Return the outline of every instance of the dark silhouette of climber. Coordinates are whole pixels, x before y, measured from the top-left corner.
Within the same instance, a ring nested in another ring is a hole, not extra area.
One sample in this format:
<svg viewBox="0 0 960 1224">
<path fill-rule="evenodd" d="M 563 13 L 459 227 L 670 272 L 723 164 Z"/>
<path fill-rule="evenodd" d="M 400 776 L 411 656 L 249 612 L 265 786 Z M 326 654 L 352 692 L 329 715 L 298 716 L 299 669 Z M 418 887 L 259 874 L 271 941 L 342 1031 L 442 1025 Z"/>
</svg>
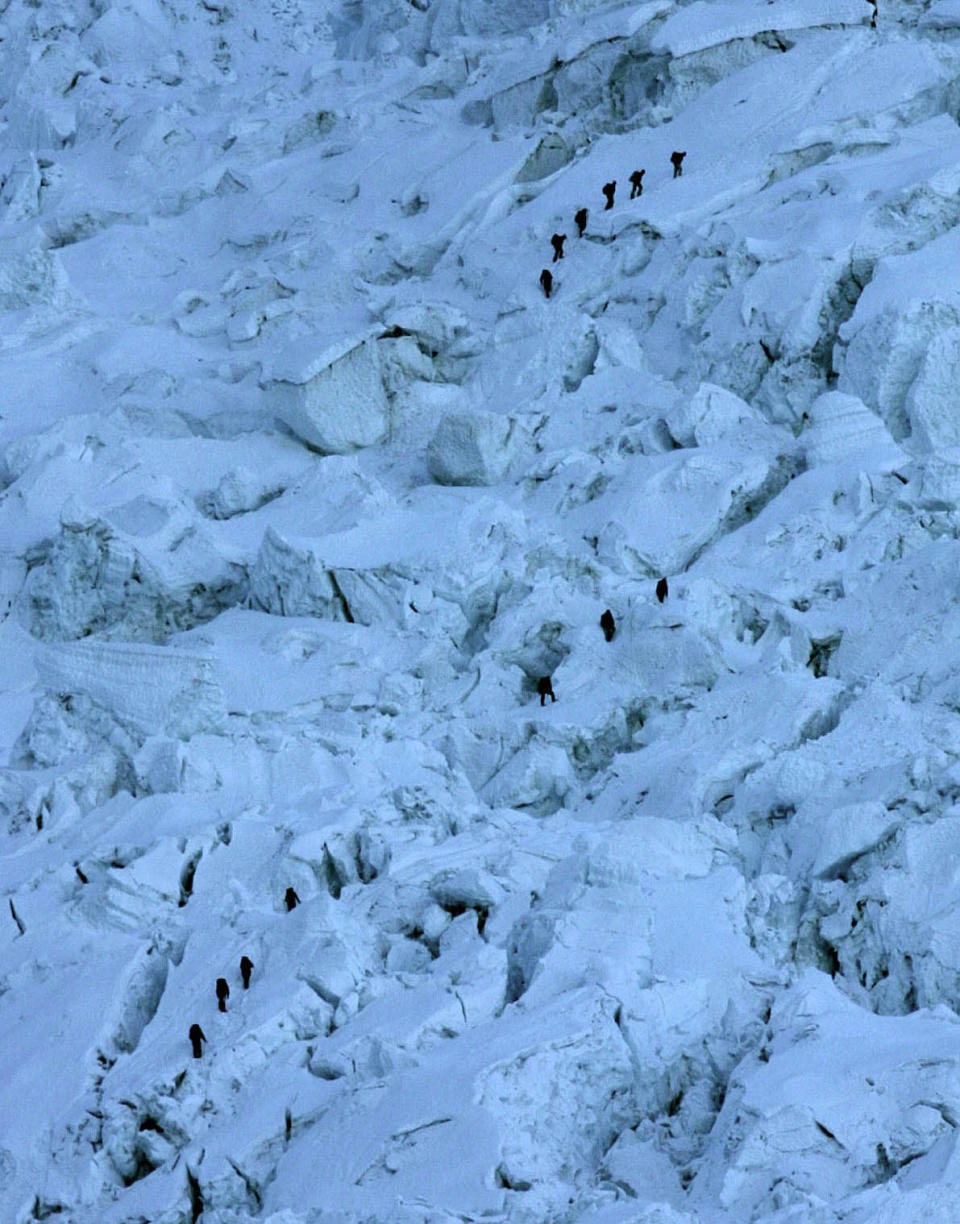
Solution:
<svg viewBox="0 0 960 1224">
<path fill-rule="evenodd" d="M 686 151 L 675 151 L 671 153 L 670 160 L 673 166 L 673 179 L 682 176 L 682 164 L 686 155 Z"/>
<path fill-rule="evenodd" d="M 189 1038 L 192 1044 L 193 1053 L 193 1057 L 198 1060 L 202 1055 L 201 1043 L 207 1040 L 199 1024 L 194 1023 L 190 1026 L 189 1033 Z"/>
<path fill-rule="evenodd" d="M 226 1012 L 226 1001 L 230 993 L 229 986 L 225 978 L 219 977 L 216 982 L 216 996 L 218 1000 L 218 1004 L 220 1012 Z"/>
<path fill-rule="evenodd" d="M 553 283 L 553 278 L 551 272 L 547 269 L 542 269 L 539 279 L 539 282 L 547 299 L 550 299 Z"/>
<path fill-rule="evenodd" d="M 566 235 L 554 233 L 551 238 L 551 242 L 554 253 L 552 262 L 556 262 L 563 257 L 563 245 L 566 239 Z"/>
<path fill-rule="evenodd" d="M 555 703 L 556 699 L 552 686 L 552 681 L 550 676 L 543 676 L 538 679 L 537 686 L 537 691 L 540 697 L 540 703 L 541 707 L 545 705 L 545 699 L 548 695 Z"/>
<path fill-rule="evenodd" d="M 600 620 L 600 625 L 604 633 L 606 641 L 609 642 L 613 639 L 616 629 L 615 621 L 611 610 L 607 609 L 602 614 Z"/>
<path fill-rule="evenodd" d="M 603 187 L 603 193 L 606 198 L 605 211 L 613 208 L 616 185 L 616 180 L 606 183 Z"/>
<path fill-rule="evenodd" d="M 284 900 L 288 912 L 292 911 L 300 901 L 300 899 L 292 886 L 291 886 L 286 889 Z"/>
<path fill-rule="evenodd" d="M 636 197 L 642 195 L 643 187 L 642 181 L 645 173 L 645 169 L 636 170 L 630 175 L 631 191 L 631 199 Z"/>
<path fill-rule="evenodd" d="M 656 588 L 656 594 L 659 602 L 662 604 L 668 595 L 668 585 L 666 577 L 661 577 L 657 583 Z"/>
<path fill-rule="evenodd" d="M 588 212 L 587 207 L 581 207 L 575 215 L 574 219 L 578 229 L 578 237 L 582 237 L 585 231 L 587 222 Z"/>
<path fill-rule="evenodd" d="M 240 966 L 240 971 L 244 990 L 249 988 L 251 973 L 254 966 L 253 962 L 245 955 L 241 957 Z"/>
</svg>

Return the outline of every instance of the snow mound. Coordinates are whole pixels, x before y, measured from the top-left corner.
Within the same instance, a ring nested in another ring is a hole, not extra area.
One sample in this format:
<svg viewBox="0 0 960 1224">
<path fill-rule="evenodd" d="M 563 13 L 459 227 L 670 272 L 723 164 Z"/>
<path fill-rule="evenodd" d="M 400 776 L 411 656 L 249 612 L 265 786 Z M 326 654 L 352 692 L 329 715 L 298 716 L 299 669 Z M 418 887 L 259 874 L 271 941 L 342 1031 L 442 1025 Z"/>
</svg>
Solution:
<svg viewBox="0 0 960 1224">
<path fill-rule="evenodd" d="M 437 483 L 445 485 L 489 485 L 498 483 L 505 478 L 518 453 L 518 427 L 515 419 L 488 412 L 469 411 L 447 414 L 441 421 L 427 448 L 427 464 L 431 475 Z"/>
</svg>

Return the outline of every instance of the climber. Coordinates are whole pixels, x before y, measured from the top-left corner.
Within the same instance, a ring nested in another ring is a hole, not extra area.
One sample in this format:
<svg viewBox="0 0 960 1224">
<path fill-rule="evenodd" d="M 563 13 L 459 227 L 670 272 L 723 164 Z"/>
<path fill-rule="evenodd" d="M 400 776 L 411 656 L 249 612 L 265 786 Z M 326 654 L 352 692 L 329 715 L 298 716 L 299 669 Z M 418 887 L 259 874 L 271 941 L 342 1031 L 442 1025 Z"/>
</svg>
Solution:
<svg viewBox="0 0 960 1224">
<path fill-rule="evenodd" d="M 661 577 L 657 583 L 656 588 L 656 595 L 660 603 L 664 602 L 668 595 L 668 585 L 666 577 Z"/>
<path fill-rule="evenodd" d="M 616 179 L 605 184 L 602 189 L 607 202 L 604 210 L 612 210 L 614 203 L 614 197 L 616 186 Z"/>
<path fill-rule="evenodd" d="M 253 962 L 245 955 L 241 957 L 240 966 L 240 971 L 244 990 L 249 988 L 251 972 L 254 967 Z"/>
<path fill-rule="evenodd" d="M 607 608 L 601 616 L 600 621 L 600 625 L 604 633 L 606 641 L 609 642 L 613 639 L 616 631 L 615 621 L 611 610 Z"/>
<path fill-rule="evenodd" d="M 646 170 L 636 170 L 630 175 L 631 191 L 631 199 L 642 195 L 643 187 L 642 181 Z"/>
<path fill-rule="evenodd" d="M 207 1040 L 199 1024 L 194 1023 L 190 1026 L 189 1033 L 189 1038 L 192 1044 L 193 1052 L 193 1057 L 198 1060 L 202 1055 L 201 1043 Z"/>
<path fill-rule="evenodd" d="M 226 1012 L 226 1000 L 229 996 L 230 992 L 228 982 L 221 977 L 216 980 L 216 996 L 218 1000 L 218 1004 L 220 1012 Z"/>
<path fill-rule="evenodd" d="M 552 701 L 556 702 L 556 697 L 553 691 L 551 676 L 543 676 L 538 679 L 537 686 L 537 691 L 540 697 L 540 701 L 541 707 L 545 705 L 545 700 L 546 696 L 550 696 Z"/>
<path fill-rule="evenodd" d="M 676 178 L 682 176 L 682 164 L 686 155 L 686 151 L 675 151 L 671 153 L 670 160 L 673 166 L 673 177 Z"/>
</svg>

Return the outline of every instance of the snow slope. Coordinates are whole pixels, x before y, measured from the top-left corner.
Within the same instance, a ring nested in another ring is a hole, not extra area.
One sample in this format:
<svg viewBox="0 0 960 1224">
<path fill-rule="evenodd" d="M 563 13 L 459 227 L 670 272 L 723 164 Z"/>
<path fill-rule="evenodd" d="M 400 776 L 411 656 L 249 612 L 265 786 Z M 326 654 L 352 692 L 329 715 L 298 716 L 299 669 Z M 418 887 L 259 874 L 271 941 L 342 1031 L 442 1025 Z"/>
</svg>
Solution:
<svg viewBox="0 0 960 1224">
<path fill-rule="evenodd" d="M 960 9 L 953 1 L 881 0 L 876 30 L 863 0 L 596 3 L 591 0 L 95 0 L 6 0 L 0 13 L 0 855 L 0 1216 L 17 1224 L 465 1224 L 954 1224 L 960 1181 L 960 682 L 960 401 Z M 564 260 L 551 265 L 551 234 L 566 234 Z M 201 1059 L 191 1057 L 190 1024 L 206 1035 Z"/>
</svg>

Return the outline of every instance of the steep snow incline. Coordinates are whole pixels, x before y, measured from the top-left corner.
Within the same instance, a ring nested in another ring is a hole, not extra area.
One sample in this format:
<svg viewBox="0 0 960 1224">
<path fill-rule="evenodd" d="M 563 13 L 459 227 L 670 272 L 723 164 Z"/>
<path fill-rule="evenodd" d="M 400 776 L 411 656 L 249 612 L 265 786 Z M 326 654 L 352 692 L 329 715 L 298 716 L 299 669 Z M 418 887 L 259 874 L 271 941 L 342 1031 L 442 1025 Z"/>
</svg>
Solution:
<svg viewBox="0 0 960 1224">
<path fill-rule="evenodd" d="M 876 30 L 864 0 L 601 3 L 590 0 L 282 0 L 7 2 L 0 31 L 0 625 L 5 662 L 0 683 L 0 1215 L 18 1224 L 244 1224 L 725 1224 L 954 1223 L 957 1197 L 960 781 L 960 549 L 959 10 L 955 3 L 881 0 Z"/>
</svg>

